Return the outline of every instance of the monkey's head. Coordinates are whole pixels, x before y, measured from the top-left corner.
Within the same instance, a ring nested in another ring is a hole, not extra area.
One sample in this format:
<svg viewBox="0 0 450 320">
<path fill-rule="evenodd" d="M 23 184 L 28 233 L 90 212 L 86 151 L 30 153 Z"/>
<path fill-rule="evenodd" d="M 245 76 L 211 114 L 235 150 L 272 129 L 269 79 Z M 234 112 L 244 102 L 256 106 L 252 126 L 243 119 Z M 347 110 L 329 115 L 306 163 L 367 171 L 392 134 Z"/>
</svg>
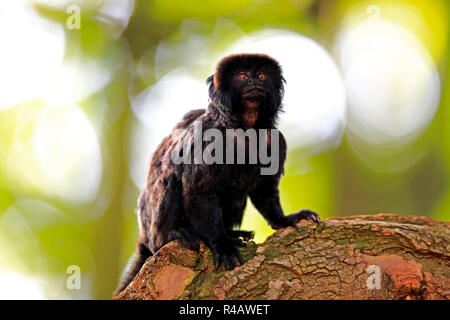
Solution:
<svg viewBox="0 0 450 320">
<path fill-rule="evenodd" d="M 258 115 L 259 122 L 265 125 L 270 125 L 276 121 L 276 117 L 281 108 L 281 102 L 284 90 L 284 81 L 281 68 L 278 62 L 274 59 L 264 54 L 235 54 L 224 58 L 218 63 L 215 74 L 209 77 L 207 81 L 209 85 L 209 96 L 214 105 L 220 109 L 224 113 L 235 117 L 248 111 L 253 112 Z"/>
</svg>

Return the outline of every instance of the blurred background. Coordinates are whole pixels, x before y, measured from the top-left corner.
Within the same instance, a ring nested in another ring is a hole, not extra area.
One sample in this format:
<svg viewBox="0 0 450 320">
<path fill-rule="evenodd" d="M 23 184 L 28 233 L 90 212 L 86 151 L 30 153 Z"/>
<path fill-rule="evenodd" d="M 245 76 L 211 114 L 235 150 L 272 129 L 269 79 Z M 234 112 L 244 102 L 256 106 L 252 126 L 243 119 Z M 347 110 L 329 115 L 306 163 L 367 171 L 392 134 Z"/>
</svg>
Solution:
<svg viewBox="0 0 450 320">
<path fill-rule="evenodd" d="M 0 8 L 0 299 L 109 299 L 129 258 L 134 251 L 138 233 L 134 209 L 139 191 L 143 188 L 151 152 L 188 110 L 207 107 L 208 96 L 205 82 L 222 56 L 239 52 L 264 52 L 279 60 L 284 69 L 287 85 L 280 127 L 287 139 L 289 149 L 286 174 L 281 183 L 281 200 L 286 213 L 303 208 L 313 209 L 323 217 L 390 212 L 424 216 L 450 221 L 450 86 L 447 75 L 449 71 L 449 6 L 447 1 L 433 0 L 388 1 L 316 0 L 170 0 L 17 0 L 1 2 Z M 263 241 L 272 231 L 249 203 L 242 228 L 255 231 L 257 243 Z"/>
</svg>

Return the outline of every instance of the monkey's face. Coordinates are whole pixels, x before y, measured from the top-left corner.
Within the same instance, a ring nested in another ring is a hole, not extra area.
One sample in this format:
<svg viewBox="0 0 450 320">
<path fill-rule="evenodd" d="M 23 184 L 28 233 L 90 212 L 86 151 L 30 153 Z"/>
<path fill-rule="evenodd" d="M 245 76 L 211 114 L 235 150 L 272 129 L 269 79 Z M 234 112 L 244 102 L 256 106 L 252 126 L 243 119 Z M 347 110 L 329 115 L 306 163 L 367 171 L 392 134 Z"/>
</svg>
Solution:
<svg viewBox="0 0 450 320">
<path fill-rule="evenodd" d="M 236 72 L 233 76 L 232 81 L 231 87 L 235 98 L 240 99 L 243 103 L 250 102 L 260 103 L 264 101 L 270 91 L 270 79 L 268 79 L 267 74 L 264 70 L 244 70 Z"/>
<path fill-rule="evenodd" d="M 208 78 L 210 99 L 217 106 L 229 114 L 234 114 L 243 112 L 247 109 L 257 110 L 259 119 L 264 119 L 270 122 L 275 119 L 280 107 L 284 89 L 284 81 L 281 68 L 277 61 L 267 55 L 261 54 L 238 54 L 226 57 L 221 60 L 218 65 L 215 74 Z"/>
</svg>

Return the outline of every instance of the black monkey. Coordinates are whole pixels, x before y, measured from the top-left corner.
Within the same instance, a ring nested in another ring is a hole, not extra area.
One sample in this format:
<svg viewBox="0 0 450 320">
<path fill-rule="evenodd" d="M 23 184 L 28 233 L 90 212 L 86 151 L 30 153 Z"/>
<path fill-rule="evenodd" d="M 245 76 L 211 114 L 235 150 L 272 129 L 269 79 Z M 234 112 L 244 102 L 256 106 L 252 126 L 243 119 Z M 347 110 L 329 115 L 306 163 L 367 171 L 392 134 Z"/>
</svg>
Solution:
<svg viewBox="0 0 450 320">
<path fill-rule="evenodd" d="M 214 128 L 225 134 L 226 129 L 274 129 L 281 106 L 285 83 L 280 65 L 275 59 L 263 54 L 238 54 L 226 57 L 219 62 L 215 74 L 208 78 L 210 103 L 206 110 L 197 110 L 189 112 L 175 128 L 172 134 L 165 138 L 152 156 L 146 184 L 139 197 L 137 211 L 140 234 L 134 262 L 119 286 L 117 292 L 122 291 L 131 281 L 149 256 L 153 254 L 166 243 L 177 238 L 190 248 L 198 251 L 200 240 L 211 248 L 216 266 L 224 265 L 228 269 L 232 269 L 243 260 L 237 247 L 243 244 L 242 239 L 247 240 L 254 236 L 251 231 L 232 230 L 236 226 L 240 226 L 248 196 L 259 211 L 274 229 L 295 225 L 300 219 L 310 219 L 316 222 L 320 222 L 318 215 L 309 210 L 304 210 L 285 216 L 280 204 L 278 187 L 280 178 L 283 173 L 286 154 L 286 144 L 283 136 L 279 133 L 279 141 L 271 141 L 271 134 L 265 135 L 267 145 L 279 143 L 278 171 L 272 175 L 260 175 L 261 163 L 227 164 L 175 164 L 170 155 L 182 145 L 188 145 L 187 150 L 193 151 L 194 126 L 195 122 L 200 122 L 203 130 Z M 176 129 L 184 129 L 183 134 Z M 244 148 L 248 153 L 248 144 Z"/>
</svg>

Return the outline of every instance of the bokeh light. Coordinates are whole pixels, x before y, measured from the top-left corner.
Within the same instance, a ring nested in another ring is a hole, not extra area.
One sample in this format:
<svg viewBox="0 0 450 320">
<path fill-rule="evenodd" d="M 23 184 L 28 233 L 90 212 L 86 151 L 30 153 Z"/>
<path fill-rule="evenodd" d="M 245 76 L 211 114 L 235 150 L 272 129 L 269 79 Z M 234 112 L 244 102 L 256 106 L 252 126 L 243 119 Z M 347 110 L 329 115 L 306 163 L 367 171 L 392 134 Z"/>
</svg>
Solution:
<svg viewBox="0 0 450 320">
<path fill-rule="evenodd" d="M 24 300 L 40 300 L 45 299 L 45 296 L 41 289 L 40 284 L 38 280 L 33 278 L 24 276 L 16 273 L 5 271 L 0 270 L 0 283 L 2 284 L 2 288 L 0 290 L 0 300 L 13 300 L 17 299 Z"/>
<path fill-rule="evenodd" d="M 343 72 L 348 99 L 348 119 L 347 126 L 351 143 L 355 150 L 365 158 L 364 153 L 366 149 L 376 148 L 379 157 L 385 152 L 391 153 L 393 145 L 397 151 L 417 137 L 423 131 L 433 118 L 438 107 L 440 95 L 440 81 L 438 72 L 434 63 L 424 46 L 411 32 L 396 24 L 380 20 L 374 21 L 369 20 L 355 25 L 351 25 L 341 30 L 337 37 L 335 49 Z M 413 163 L 409 161 L 408 163 L 396 164 L 392 166 L 391 170 L 397 170 Z"/>
<path fill-rule="evenodd" d="M 30 124 L 33 129 L 18 133 L 9 154 L 7 173 L 11 186 L 21 192 L 30 191 L 30 187 L 36 188 L 51 196 L 55 196 L 70 202 L 86 202 L 91 201 L 95 198 L 99 185 L 102 172 L 101 156 L 99 142 L 94 128 L 78 106 L 56 108 L 45 108 L 37 113 L 34 121 Z"/>
<path fill-rule="evenodd" d="M 58 72 L 63 62 L 65 51 L 65 34 L 62 26 L 36 15 L 32 8 L 26 6 L 27 1 L 20 0 L 2 3 L 2 11 L 0 11 L 0 36 L 2 43 L 0 66 L 0 87 L 3 95 L 0 101 L 0 109 L 11 107 L 26 100 L 40 95 L 43 91 L 47 90 L 53 78 Z"/>
</svg>

